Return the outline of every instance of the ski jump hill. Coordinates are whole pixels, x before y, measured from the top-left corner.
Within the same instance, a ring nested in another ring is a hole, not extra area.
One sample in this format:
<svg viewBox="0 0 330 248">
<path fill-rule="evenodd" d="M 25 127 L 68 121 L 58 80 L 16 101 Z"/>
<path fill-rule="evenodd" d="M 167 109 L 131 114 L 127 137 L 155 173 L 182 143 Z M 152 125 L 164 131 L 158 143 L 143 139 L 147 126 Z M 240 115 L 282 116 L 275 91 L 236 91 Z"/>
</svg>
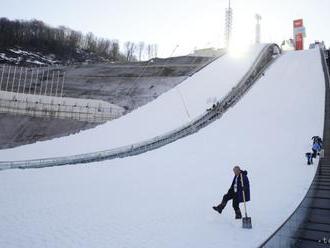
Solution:
<svg viewBox="0 0 330 248">
<path fill-rule="evenodd" d="M 152 102 L 118 119 L 71 136 L 0 151 L 0 220 L 0 247 L 250 247 L 267 246 L 270 237 L 274 237 L 301 204 L 311 186 L 317 171 L 317 160 L 312 167 L 306 165 L 304 154 L 311 149 L 311 136 L 323 134 L 325 117 L 325 81 L 321 50 L 317 49 L 279 54 L 277 45 L 272 44 L 253 46 L 239 57 L 225 54 Z M 249 214 L 252 218 L 253 230 L 241 229 L 241 220 L 235 220 L 230 203 L 220 216 L 212 210 L 229 188 L 233 176 L 232 168 L 236 164 L 248 171 L 251 187 L 251 201 L 247 205 Z"/>
</svg>

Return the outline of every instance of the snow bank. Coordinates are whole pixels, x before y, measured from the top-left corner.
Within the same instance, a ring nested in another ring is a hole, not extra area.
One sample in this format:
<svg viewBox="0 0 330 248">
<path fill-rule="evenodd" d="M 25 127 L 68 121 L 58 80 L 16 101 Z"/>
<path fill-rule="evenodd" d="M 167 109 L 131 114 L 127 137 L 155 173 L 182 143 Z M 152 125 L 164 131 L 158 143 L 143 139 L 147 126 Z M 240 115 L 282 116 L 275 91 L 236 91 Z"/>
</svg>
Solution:
<svg viewBox="0 0 330 248">
<path fill-rule="evenodd" d="M 210 248 L 227 247 L 255 247 L 267 238 L 292 212 L 303 198 L 312 180 L 316 166 L 307 166 L 303 153 L 309 150 L 312 135 L 322 135 L 324 112 L 324 79 L 318 49 L 298 52 L 289 52 L 278 59 L 265 74 L 238 104 L 224 115 L 222 119 L 213 123 L 197 133 L 157 150 L 134 157 L 81 165 L 30 170 L 9 170 L 0 172 L 0 247 L 130 247 L 159 248 L 206 247 Z M 232 177 L 232 166 L 238 165 L 248 170 L 251 186 L 251 200 L 247 207 L 253 223 L 253 230 L 242 230 L 240 220 L 234 220 L 234 213 L 229 203 L 221 216 L 216 213 L 210 208 L 219 202 L 231 183 Z"/>
<path fill-rule="evenodd" d="M 123 117 L 100 126 L 94 129 L 81 132 L 74 135 L 44 142 L 40 142 L 33 145 L 28 145 L 12 149 L 0 151 L 0 156 L 2 161 L 9 160 L 18 160 L 44 158 L 79 154 L 104 150 L 143 141 L 165 133 L 181 126 L 204 112 L 211 104 L 207 102 L 211 98 L 222 99 L 239 81 L 248 70 L 260 52 L 264 45 L 251 47 L 240 59 L 227 55 L 215 61 L 173 89 L 165 93 L 152 102 L 142 107 Z"/>
</svg>

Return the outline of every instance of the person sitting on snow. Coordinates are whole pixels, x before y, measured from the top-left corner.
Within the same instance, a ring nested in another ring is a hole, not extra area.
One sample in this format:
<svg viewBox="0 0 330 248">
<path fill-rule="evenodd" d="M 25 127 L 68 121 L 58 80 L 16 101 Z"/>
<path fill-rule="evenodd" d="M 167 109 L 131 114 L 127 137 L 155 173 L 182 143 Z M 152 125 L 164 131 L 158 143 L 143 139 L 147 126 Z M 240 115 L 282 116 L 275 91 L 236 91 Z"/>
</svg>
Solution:
<svg viewBox="0 0 330 248">
<path fill-rule="evenodd" d="M 313 164 L 313 154 L 310 152 L 309 152 L 305 154 L 307 159 L 307 164 L 309 165 Z"/>
<path fill-rule="evenodd" d="M 239 166 L 234 166 L 233 171 L 235 175 L 232 183 L 227 193 L 223 197 L 222 201 L 218 206 L 214 206 L 213 209 L 219 213 L 220 214 L 221 214 L 226 205 L 229 200 L 232 200 L 232 207 L 234 208 L 235 214 L 235 219 L 241 219 L 242 217 L 241 212 L 238 204 L 244 201 L 243 196 L 243 190 L 245 194 L 245 201 L 250 201 L 250 193 L 249 180 L 247 176 L 247 171 L 241 170 Z M 243 183 L 244 187 L 242 187 L 241 180 L 241 175 L 243 179 Z"/>
<path fill-rule="evenodd" d="M 318 143 L 319 143 L 319 144 L 321 147 L 322 148 L 323 143 L 322 138 L 321 138 L 318 136 L 314 136 L 312 137 L 313 143 L 313 144 Z"/>
</svg>

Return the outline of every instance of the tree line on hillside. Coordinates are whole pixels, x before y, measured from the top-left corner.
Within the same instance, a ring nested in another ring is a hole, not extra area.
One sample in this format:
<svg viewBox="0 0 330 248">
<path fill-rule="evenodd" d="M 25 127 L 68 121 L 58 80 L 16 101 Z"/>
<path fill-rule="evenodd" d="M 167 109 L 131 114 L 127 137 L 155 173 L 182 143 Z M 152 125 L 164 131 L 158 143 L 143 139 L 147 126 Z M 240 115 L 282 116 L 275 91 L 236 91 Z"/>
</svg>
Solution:
<svg viewBox="0 0 330 248">
<path fill-rule="evenodd" d="M 158 53 L 158 45 L 156 44 L 146 44 L 143 42 L 136 43 L 128 41 L 124 44 L 126 60 L 128 61 L 132 61 L 137 60 L 141 61 L 147 58 L 149 59 L 157 57 Z"/>
<path fill-rule="evenodd" d="M 158 46 L 154 44 L 149 44 L 147 45 L 143 42 L 136 43 L 128 41 L 129 42 L 124 43 L 124 51 L 121 52 L 118 40 L 112 40 L 103 38 L 99 38 L 90 32 L 86 34 L 76 31 L 64 26 L 60 26 L 56 28 L 47 25 L 41 21 L 37 20 L 24 21 L 20 20 L 14 20 L 12 21 L 6 18 L 0 18 L 0 48 L 5 49 L 15 47 L 23 47 L 21 48 L 44 50 L 59 56 L 66 57 L 71 56 L 77 53 L 77 49 L 82 49 L 88 52 L 92 52 L 99 56 L 116 61 L 134 61 L 153 58 L 157 56 Z"/>
</svg>

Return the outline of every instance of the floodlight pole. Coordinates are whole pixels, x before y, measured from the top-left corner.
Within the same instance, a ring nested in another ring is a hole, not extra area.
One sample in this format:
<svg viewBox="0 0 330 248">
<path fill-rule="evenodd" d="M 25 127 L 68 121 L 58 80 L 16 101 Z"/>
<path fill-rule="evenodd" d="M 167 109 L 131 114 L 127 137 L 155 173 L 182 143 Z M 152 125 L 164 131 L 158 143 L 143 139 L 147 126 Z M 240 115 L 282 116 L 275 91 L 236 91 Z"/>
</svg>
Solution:
<svg viewBox="0 0 330 248">
<path fill-rule="evenodd" d="M 260 43 L 261 31 L 261 27 L 260 22 L 262 18 L 261 19 L 261 15 L 257 14 L 255 15 L 256 21 L 256 36 L 255 41 L 258 45 Z"/>
</svg>

